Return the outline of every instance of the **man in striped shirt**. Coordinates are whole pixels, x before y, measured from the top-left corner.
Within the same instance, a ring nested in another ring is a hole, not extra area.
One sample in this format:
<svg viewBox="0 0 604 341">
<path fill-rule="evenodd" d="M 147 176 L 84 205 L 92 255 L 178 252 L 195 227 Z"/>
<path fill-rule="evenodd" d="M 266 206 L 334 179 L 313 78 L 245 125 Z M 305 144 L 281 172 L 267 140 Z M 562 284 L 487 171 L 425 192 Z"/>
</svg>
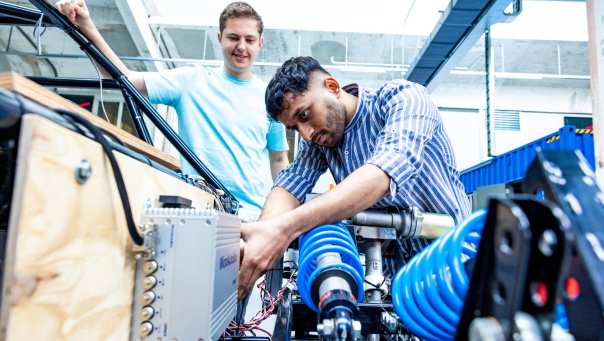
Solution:
<svg viewBox="0 0 604 341">
<path fill-rule="evenodd" d="M 470 204 L 456 170 L 454 155 L 437 108 L 420 85 L 402 80 L 393 80 L 376 89 L 362 89 L 355 85 L 344 88 L 312 57 L 295 57 L 285 62 L 268 85 L 265 97 L 268 112 L 290 129 L 296 129 L 303 138 L 295 161 L 276 178 L 275 184 L 264 205 L 260 221 L 242 225 L 242 237 L 245 242 L 239 280 L 239 295 L 245 295 L 255 280 L 279 258 L 291 242 L 301 234 L 318 225 L 345 219 L 365 209 L 395 207 L 399 208 L 418 207 L 423 211 L 450 214 L 458 224 L 470 211 Z M 308 202 L 304 198 L 312 189 L 317 180 L 329 168 L 338 185 L 332 190 Z M 406 245 L 412 253 L 424 245 L 410 243 Z"/>
</svg>

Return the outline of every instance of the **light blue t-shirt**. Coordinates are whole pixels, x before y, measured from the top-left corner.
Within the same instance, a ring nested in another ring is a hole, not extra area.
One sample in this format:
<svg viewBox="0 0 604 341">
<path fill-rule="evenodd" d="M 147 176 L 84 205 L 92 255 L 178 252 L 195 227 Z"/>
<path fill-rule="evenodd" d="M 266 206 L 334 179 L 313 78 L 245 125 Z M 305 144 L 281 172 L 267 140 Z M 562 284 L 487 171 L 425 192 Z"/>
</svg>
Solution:
<svg viewBox="0 0 604 341">
<path fill-rule="evenodd" d="M 265 109 L 264 96 L 266 84 L 254 76 L 249 80 L 240 80 L 228 74 L 222 69 L 213 69 L 202 67 L 182 67 L 171 70 L 151 73 L 145 73 L 144 77 L 150 101 L 156 104 L 164 104 L 174 107 L 178 115 L 179 134 L 217 178 L 231 191 L 245 208 L 261 208 L 272 185 L 269 156 L 269 151 L 287 151 L 288 147 L 283 124 L 270 119 Z M 182 159 L 183 173 L 197 174 L 188 162 Z"/>
</svg>

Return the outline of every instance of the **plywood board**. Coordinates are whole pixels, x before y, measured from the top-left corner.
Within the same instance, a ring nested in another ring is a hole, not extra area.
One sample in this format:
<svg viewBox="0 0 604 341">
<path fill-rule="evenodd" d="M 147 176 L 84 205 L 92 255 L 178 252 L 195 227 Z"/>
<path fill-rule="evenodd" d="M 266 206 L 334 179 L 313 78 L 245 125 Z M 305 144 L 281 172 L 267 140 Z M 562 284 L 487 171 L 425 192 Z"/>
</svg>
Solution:
<svg viewBox="0 0 604 341">
<path fill-rule="evenodd" d="M 0 73 L 0 87 L 13 91 L 33 101 L 52 109 L 60 108 L 75 112 L 85 117 L 99 127 L 113 134 L 120 139 L 131 148 L 172 169 L 179 169 L 180 165 L 179 160 L 168 154 L 164 153 L 129 133 L 113 125 L 70 101 L 26 78 L 12 72 Z"/>
<path fill-rule="evenodd" d="M 24 115 L 20 136 L 15 183 L 9 227 L 0 319 L 0 339 L 9 341 L 34 340 L 56 341 L 61 340 L 127 340 L 129 336 L 134 273 L 133 245 L 128 234 L 121 204 L 110 166 L 99 144 L 42 117 L 34 115 Z M 213 205 L 213 197 L 200 189 L 125 155 L 116 153 L 126 184 L 135 221 L 139 221 L 145 202 L 157 200 L 160 195 L 178 195 L 193 200 L 193 207 L 202 208 Z M 83 159 L 92 165 L 92 176 L 82 186 L 75 181 L 75 167 Z"/>
</svg>

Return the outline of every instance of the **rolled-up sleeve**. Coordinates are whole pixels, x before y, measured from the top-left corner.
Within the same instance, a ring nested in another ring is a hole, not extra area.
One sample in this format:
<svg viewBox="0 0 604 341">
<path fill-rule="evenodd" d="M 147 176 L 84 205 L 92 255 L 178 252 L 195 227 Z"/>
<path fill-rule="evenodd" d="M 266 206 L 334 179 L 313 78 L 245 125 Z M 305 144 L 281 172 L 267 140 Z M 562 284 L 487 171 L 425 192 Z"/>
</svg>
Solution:
<svg viewBox="0 0 604 341">
<path fill-rule="evenodd" d="M 431 138 L 438 123 L 438 109 L 426 93 L 425 88 L 416 84 L 402 83 L 394 85 L 381 94 L 380 108 L 385 123 L 377 138 L 376 147 L 372 155 L 367 162 L 381 168 L 390 178 L 390 194 L 393 198 L 401 187 L 414 182 L 422 166 L 423 153 L 425 144 Z"/>
<path fill-rule="evenodd" d="M 270 151 L 274 151 L 278 152 L 282 151 L 286 151 L 289 149 L 287 141 L 285 127 L 280 122 L 269 119 L 269 129 L 267 135 L 267 147 Z"/>
<path fill-rule="evenodd" d="M 310 192 L 318 179 L 327 169 L 327 163 L 324 155 L 318 146 L 312 145 L 304 141 L 300 141 L 297 156 L 293 163 L 279 174 L 275 181 L 274 187 L 281 187 L 297 198 L 300 203 L 304 203 L 306 194 Z"/>
</svg>

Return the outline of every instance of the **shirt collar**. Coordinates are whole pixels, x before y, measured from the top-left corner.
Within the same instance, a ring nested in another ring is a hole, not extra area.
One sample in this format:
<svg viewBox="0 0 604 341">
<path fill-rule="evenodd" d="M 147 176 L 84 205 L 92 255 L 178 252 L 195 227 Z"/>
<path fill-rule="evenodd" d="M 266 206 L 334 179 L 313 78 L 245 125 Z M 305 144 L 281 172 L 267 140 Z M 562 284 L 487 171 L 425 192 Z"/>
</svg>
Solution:
<svg viewBox="0 0 604 341">
<path fill-rule="evenodd" d="M 226 80 L 232 83 L 240 85 L 247 85 L 251 83 L 254 78 L 254 74 L 250 79 L 240 79 L 234 76 L 229 73 L 223 68 L 222 70 L 223 76 Z"/>
<path fill-rule="evenodd" d="M 365 101 L 366 95 L 364 90 L 357 84 L 351 84 L 344 87 L 343 88 L 345 91 L 358 97 L 357 106 L 355 113 L 353 117 L 346 127 L 344 132 L 345 134 L 352 130 L 357 123 L 358 123 L 362 112 L 365 111 L 365 105 L 366 107 Z"/>
</svg>

